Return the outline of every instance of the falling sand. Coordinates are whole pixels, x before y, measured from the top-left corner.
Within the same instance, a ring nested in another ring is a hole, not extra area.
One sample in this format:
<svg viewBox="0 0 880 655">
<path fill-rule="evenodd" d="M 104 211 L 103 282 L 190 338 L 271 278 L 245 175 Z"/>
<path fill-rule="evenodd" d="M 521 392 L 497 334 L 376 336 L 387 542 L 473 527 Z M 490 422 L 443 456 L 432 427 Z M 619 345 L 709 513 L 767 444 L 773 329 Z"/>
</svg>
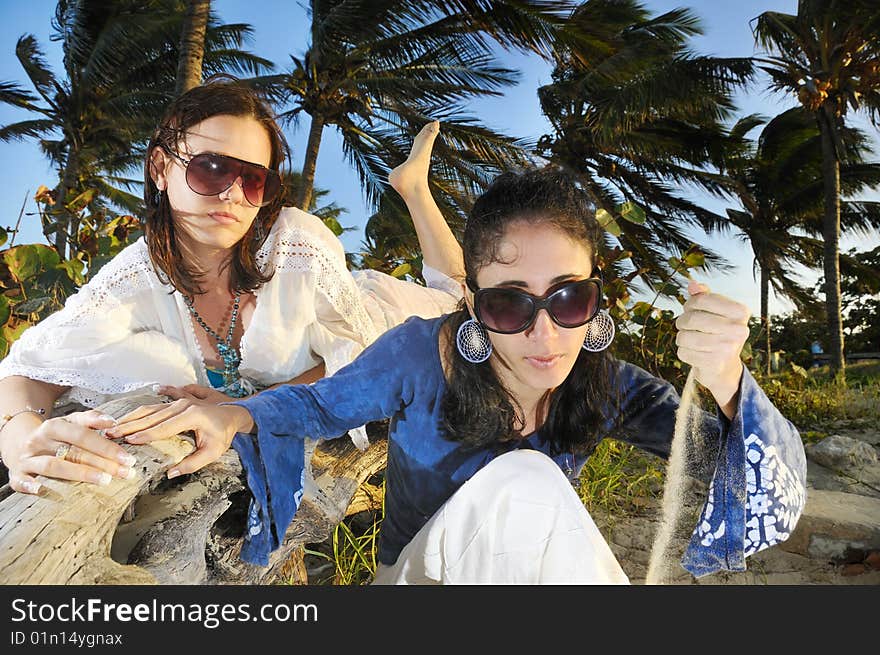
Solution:
<svg viewBox="0 0 880 655">
<path fill-rule="evenodd" d="M 652 548 L 645 585 L 655 585 L 668 583 L 673 573 L 679 571 L 677 555 L 671 548 L 676 533 L 687 489 L 688 473 L 694 468 L 697 461 L 705 458 L 709 453 L 705 452 L 705 444 L 699 431 L 699 422 L 697 418 L 701 409 L 694 402 L 696 394 L 696 384 L 692 368 L 687 377 L 679 406 L 676 412 L 674 434 L 668 459 L 662 505 L 661 522 Z"/>
</svg>

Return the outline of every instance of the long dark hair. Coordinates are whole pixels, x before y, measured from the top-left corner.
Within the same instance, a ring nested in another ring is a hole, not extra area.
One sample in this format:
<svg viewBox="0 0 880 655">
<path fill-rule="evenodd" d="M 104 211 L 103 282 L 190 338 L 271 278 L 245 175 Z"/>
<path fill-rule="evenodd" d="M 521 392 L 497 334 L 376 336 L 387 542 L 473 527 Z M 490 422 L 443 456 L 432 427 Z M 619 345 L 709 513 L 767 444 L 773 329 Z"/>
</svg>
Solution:
<svg viewBox="0 0 880 655">
<path fill-rule="evenodd" d="M 523 221 L 555 227 L 576 241 L 587 245 L 594 261 L 602 238 L 602 229 L 595 219 L 595 210 L 587 195 L 568 174 L 555 166 L 518 173 L 505 173 L 497 177 L 476 202 L 467 219 L 463 237 L 464 262 L 467 278 L 475 281 L 477 272 L 483 267 L 498 260 L 498 251 L 507 228 L 514 222 Z M 448 334 L 446 360 L 449 364 L 449 383 L 443 401 L 444 426 L 447 438 L 475 448 L 520 438 L 525 421 L 523 410 L 504 386 L 488 363 L 473 364 L 463 358 L 456 347 L 454 337 L 460 325 L 470 317 L 463 300 L 458 309 L 447 318 L 444 328 Z M 589 454 L 595 448 L 599 433 L 607 417 L 615 415 L 611 380 L 613 360 L 607 351 L 596 353 L 581 350 L 569 375 L 561 385 L 543 398 L 539 404 L 539 417 L 550 402 L 546 420 L 541 428 L 542 435 L 551 442 L 551 451 Z"/>
<path fill-rule="evenodd" d="M 145 236 L 151 258 L 160 278 L 181 292 L 191 296 L 202 293 L 201 282 L 205 274 L 185 259 L 173 221 L 170 205 L 166 193 L 159 193 L 151 174 L 151 154 L 157 146 L 173 153 L 191 127 L 213 116 L 226 115 L 253 118 L 265 127 L 271 146 L 270 168 L 279 172 L 282 162 L 289 160 L 289 149 L 271 108 L 256 93 L 229 75 L 219 75 L 208 79 L 203 84 L 184 93 L 172 102 L 158 128 L 149 142 L 144 170 Z M 233 247 L 227 264 L 231 267 L 230 290 L 252 291 L 272 278 L 273 270 L 260 270 L 255 258 L 256 253 L 277 218 L 282 206 L 281 193 L 270 205 L 261 208 L 247 233 Z"/>
</svg>

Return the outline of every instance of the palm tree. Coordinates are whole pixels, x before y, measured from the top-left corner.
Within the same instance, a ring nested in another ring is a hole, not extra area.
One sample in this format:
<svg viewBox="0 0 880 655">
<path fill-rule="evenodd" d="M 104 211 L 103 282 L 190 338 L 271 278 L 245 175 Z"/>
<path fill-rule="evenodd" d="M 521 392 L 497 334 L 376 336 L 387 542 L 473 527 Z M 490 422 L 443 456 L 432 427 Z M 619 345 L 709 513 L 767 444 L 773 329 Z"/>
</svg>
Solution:
<svg viewBox="0 0 880 655">
<path fill-rule="evenodd" d="M 822 187 L 821 178 L 822 160 L 821 137 L 811 114 L 799 106 L 781 114 L 767 123 L 756 142 L 745 138 L 747 133 L 764 122 L 763 118 L 752 115 L 739 120 L 730 131 L 730 138 L 740 146 L 728 152 L 722 160 L 713 163 L 730 178 L 744 210 L 727 209 L 731 223 L 739 229 L 743 239 L 748 241 L 754 253 L 754 268 L 760 271 L 761 321 L 766 357 L 764 363 L 769 374 L 771 346 L 770 339 L 769 290 L 771 285 L 776 293 L 792 300 L 800 311 L 812 310 L 817 303 L 815 293 L 801 285 L 791 273 L 793 263 L 816 269 L 822 262 Z M 841 171 L 842 185 L 846 196 L 852 196 L 880 181 L 880 166 L 864 162 L 864 156 L 870 151 L 866 134 L 848 127 L 841 133 L 846 155 Z M 843 201 L 843 230 L 864 234 L 880 225 L 880 203 L 872 201 Z"/>
<path fill-rule="evenodd" d="M 803 106 L 812 113 L 821 135 L 824 206 L 823 222 L 825 297 L 832 371 L 842 373 L 845 366 L 841 311 L 839 245 L 841 218 L 840 196 L 841 192 L 840 164 L 843 157 L 842 133 L 849 110 L 864 110 L 876 126 L 880 115 L 880 8 L 874 0 L 799 0 L 797 15 L 766 12 L 757 17 L 754 28 L 755 40 L 774 56 L 764 59 L 763 69 L 771 75 L 770 88 L 795 94 Z"/>
<path fill-rule="evenodd" d="M 324 128 L 333 125 L 341 135 L 345 156 L 356 169 L 370 204 L 378 206 L 390 169 L 404 160 L 413 135 L 429 120 L 442 120 L 445 145 L 435 151 L 442 162 L 436 173 L 443 181 L 435 187 L 442 208 L 445 202 L 454 205 L 472 193 L 478 193 L 489 178 L 503 168 L 526 162 L 523 144 L 484 127 L 462 111 L 467 102 L 475 98 L 499 94 L 498 90 L 515 82 L 517 72 L 497 65 L 491 51 L 492 44 L 549 54 L 555 34 L 574 5 L 569 1 L 525 0 L 514 2 L 495 0 L 335 0 L 320 2 L 313 0 L 308 5 L 311 23 L 309 48 L 302 57 L 291 56 L 292 66 L 288 73 L 262 78 L 256 82 L 287 109 L 281 116 L 293 122 L 305 114 L 311 118 L 302 172 L 305 181 L 296 205 L 307 208 Z"/>
<path fill-rule="evenodd" d="M 741 148 L 716 163 L 720 170 L 731 177 L 743 210 L 727 209 L 731 224 L 740 230 L 741 238 L 749 242 L 753 252 L 753 274 L 760 273 L 760 317 L 765 356 L 764 363 L 767 375 L 771 370 L 771 350 L 769 302 L 769 291 L 771 283 L 776 293 L 791 298 L 800 310 L 813 304 L 809 293 L 791 274 L 792 262 L 812 267 L 817 260 L 808 257 L 815 253 L 814 240 L 807 236 L 800 236 L 793 232 L 794 228 L 804 222 L 804 217 L 786 207 L 786 200 L 791 198 L 791 185 L 803 180 L 806 168 L 816 164 L 815 158 L 803 157 L 803 142 L 811 138 L 803 124 L 803 113 L 788 111 L 767 124 L 756 142 L 746 139 L 746 134 L 767 120 L 754 114 L 739 120 L 730 131 L 731 140 L 741 143 Z"/>
<path fill-rule="evenodd" d="M 875 352 L 880 351 L 880 323 L 875 319 L 880 313 L 880 245 L 871 251 L 861 252 L 852 249 L 841 257 L 841 272 L 842 302 L 845 306 L 847 338 L 855 351 Z"/>
<path fill-rule="evenodd" d="M 188 0 L 186 16 L 183 24 L 181 33 L 175 95 L 180 95 L 186 91 L 199 85 L 202 78 L 202 67 L 204 55 L 206 33 L 211 4 L 210 0 Z"/>
<path fill-rule="evenodd" d="M 315 188 L 311 196 L 311 201 L 307 211 L 320 218 L 331 231 L 337 236 L 357 228 L 351 227 L 344 227 L 338 222 L 341 215 L 349 211 L 333 202 L 324 205 L 324 198 L 330 193 L 327 189 Z M 301 173 L 293 171 L 282 172 L 282 181 L 281 204 L 286 207 L 295 206 L 294 201 L 298 194 L 301 186 L 304 182 Z"/>
<path fill-rule="evenodd" d="M 20 37 L 15 52 L 36 93 L 10 82 L 0 83 L 0 101 L 31 111 L 35 117 L 0 127 L 0 141 L 35 138 L 58 172 L 60 178 L 53 192 L 52 220 L 44 223 L 43 230 L 63 259 L 75 249 L 78 231 L 85 209 L 100 215 L 110 204 L 136 214 L 142 205 L 140 199 L 129 191 L 139 183 L 127 174 L 143 165 L 143 146 L 173 95 L 184 6 L 177 0 L 81 0 L 72 2 L 60 0 L 53 21 L 54 35 L 63 45 L 63 78 L 51 70 L 36 40 L 31 34 Z M 255 74 L 265 72 L 271 63 L 238 49 L 251 32 L 246 25 L 219 25 L 215 16 L 210 18 L 206 45 L 205 68 L 208 73 L 230 70 Z"/>
<path fill-rule="evenodd" d="M 361 251 L 357 254 L 356 267 L 374 269 L 390 274 L 400 275 L 408 274 L 415 280 L 422 279 L 422 255 L 412 223 L 399 196 L 392 190 L 381 195 L 376 212 L 369 217 L 365 225 Z M 459 228 L 463 226 L 464 216 L 456 207 L 446 207 L 445 215 L 452 228 Z M 432 176 L 435 182 L 437 176 Z"/>
<path fill-rule="evenodd" d="M 577 36 L 572 46 L 558 49 L 552 83 L 538 90 L 542 109 L 555 131 L 539 139 L 539 154 L 575 172 L 607 221 L 609 246 L 614 235 L 629 254 L 642 280 L 651 288 L 669 280 L 675 272 L 667 258 L 687 250 L 692 241 L 682 230 L 686 225 L 713 231 L 727 224 L 727 217 L 717 214 L 684 197 L 674 185 L 688 184 L 717 195 L 728 191 L 726 179 L 707 171 L 706 165 L 727 147 L 723 121 L 733 112 L 732 91 L 749 80 L 753 69 L 749 58 L 725 59 L 694 55 L 688 48 L 688 38 L 701 33 L 698 19 L 687 9 L 676 9 L 654 17 L 636 0 L 588 0 L 572 16 L 569 29 Z M 644 222 L 619 221 L 627 216 L 620 208 L 631 208 L 634 202 L 644 210 Z M 706 250 L 706 265 L 722 269 L 727 265 L 714 253 Z M 660 286 L 665 293 L 678 287 Z"/>
</svg>

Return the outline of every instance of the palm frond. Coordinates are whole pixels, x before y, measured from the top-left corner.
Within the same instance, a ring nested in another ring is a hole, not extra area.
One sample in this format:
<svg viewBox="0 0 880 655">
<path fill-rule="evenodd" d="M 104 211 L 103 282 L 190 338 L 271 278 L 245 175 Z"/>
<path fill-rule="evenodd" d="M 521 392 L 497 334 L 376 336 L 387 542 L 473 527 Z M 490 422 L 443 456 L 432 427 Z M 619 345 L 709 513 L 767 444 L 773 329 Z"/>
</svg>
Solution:
<svg viewBox="0 0 880 655">
<path fill-rule="evenodd" d="M 16 56 L 34 87 L 47 103 L 51 105 L 53 97 L 58 90 L 58 85 L 54 75 L 46 63 L 44 55 L 33 35 L 26 35 L 19 38 L 16 47 Z"/>
<path fill-rule="evenodd" d="M 53 121 L 46 119 L 37 119 L 35 120 L 26 120 L 0 127 L 0 141 L 6 142 L 15 140 L 20 141 L 24 140 L 28 138 L 41 137 L 52 132 L 57 128 Z"/>
</svg>

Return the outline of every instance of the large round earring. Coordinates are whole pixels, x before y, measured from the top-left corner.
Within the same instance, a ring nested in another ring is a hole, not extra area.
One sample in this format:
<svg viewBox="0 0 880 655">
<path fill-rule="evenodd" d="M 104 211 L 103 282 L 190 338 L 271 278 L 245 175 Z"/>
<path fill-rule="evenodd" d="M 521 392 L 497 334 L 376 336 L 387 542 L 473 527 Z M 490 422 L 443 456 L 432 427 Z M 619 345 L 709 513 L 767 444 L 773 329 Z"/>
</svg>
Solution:
<svg viewBox="0 0 880 655">
<path fill-rule="evenodd" d="M 587 324 L 588 328 L 582 347 L 585 350 L 592 352 L 599 352 L 606 349 L 611 343 L 615 335 L 615 324 L 609 313 L 605 310 L 602 310 Z"/>
<path fill-rule="evenodd" d="M 478 322 L 473 319 L 469 319 L 461 324 L 457 332 L 456 341 L 457 348 L 462 357 L 469 362 L 476 364 L 484 362 L 490 357 L 493 348 L 487 332 Z"/>
</svg>

